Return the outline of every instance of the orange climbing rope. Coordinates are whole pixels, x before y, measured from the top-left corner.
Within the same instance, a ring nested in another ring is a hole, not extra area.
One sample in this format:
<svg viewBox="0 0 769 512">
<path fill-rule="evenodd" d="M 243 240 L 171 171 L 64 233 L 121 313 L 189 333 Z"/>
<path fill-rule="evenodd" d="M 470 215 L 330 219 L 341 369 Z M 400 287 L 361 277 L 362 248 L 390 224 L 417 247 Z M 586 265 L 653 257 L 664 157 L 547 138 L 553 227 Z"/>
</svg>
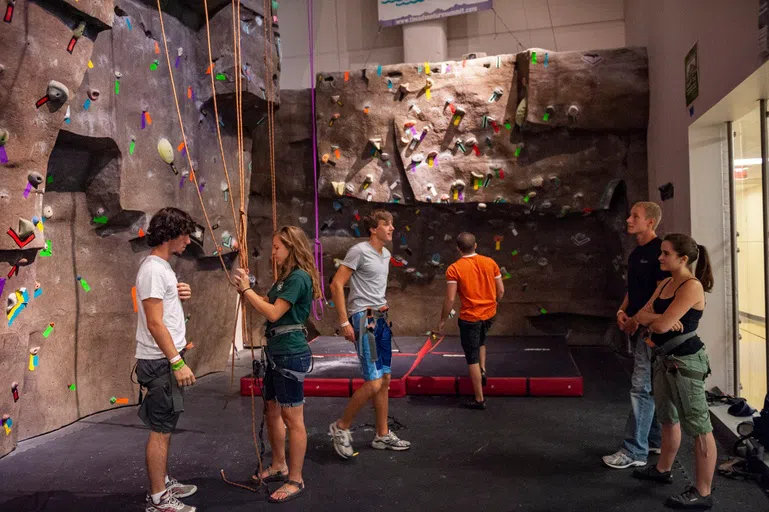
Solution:
<svg viewBox="0 0 769 512">
<path fill-rule="evenodd" d="M 215 84 L 215 74 L 213 68 L 212 52 L 211 47 L 210 24 L 208 9 L 208 1 L 204 0 L 204 5 L 206 21 L 206 29 L 209 61 L 212 95 L 218 143 L 228 190 L 232 191 L 232 187 L 226 162 L 220 128 L 218 106 Z M 234 225 L 236 230 L 236 237 L 240 243 L 241 234 L 240 227 L 234 208 L 234 194 L 232 194 L 231 207 Z"/>
<path fill-rule="evenodd" d="M 210 220 L 208 216 L 194 169 L 192 162 L 189 148 L 184 130 L 184 126 L 179 105 L 178 96 L 176 92 L 175 82 L 170 60 L 164 24 L 164 20 L 161 7 L 161 0 L 156 0 L 163 39 L 165 54 L 169 72 L 174 100 L 181 132 L 188 162 L 190 169 L 190 175 L 194 183 L 208 229 L 215 247 L 217 247 L 217 254 L 223 269 L 229 281 L 233 281 L 221 255 L 222 251 L 218 250 L 219 246 L 214 235 Z"/>
</svg>

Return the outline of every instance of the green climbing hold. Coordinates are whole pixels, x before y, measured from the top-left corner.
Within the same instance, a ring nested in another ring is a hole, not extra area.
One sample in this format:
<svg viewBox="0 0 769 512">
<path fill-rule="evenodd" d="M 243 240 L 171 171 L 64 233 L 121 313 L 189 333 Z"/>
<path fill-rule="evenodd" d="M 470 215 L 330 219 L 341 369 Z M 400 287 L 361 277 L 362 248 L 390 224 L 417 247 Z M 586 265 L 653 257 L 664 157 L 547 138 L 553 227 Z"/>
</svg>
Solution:
<svg viewBox="0 0 769 512">
<path fill-rule="evenodd" d="M 154 60 L 150 66 L 150 70 L 153 71 L 157 70 L 158 68 L 159 62 L 158 60 Z"/>
<path fill-rule="evenodd" d="M 279 2 L 276 0 L 272 0 L 272 8 L 273 10 L 277 10 L 279 6 Z"/>
<path fill-rule="evenodd" d="M 226 81 L 227 79 L 226 75 L 222 73 L 218 73 L 215 77 L 217 81 Z"/>
<path fill-rule="evenodd" d="M 72 384 L 69 386 L 69 390 L 74 391 L 76 390 L 76 385 L 74 384 Z"/>
<path fill-rule="evenodd" d="M 540 313 L 544 315 L 545 314 L 547 314 L 547 310 L 544 308 L 540 307 Z"/>
<path fill-rule="evenodd" d="M 101 216 L 97 217 L 94 217 L 93 222 L 97 224 L 105 224 L 108 222 L 108 218 L 105 216 Z"/>
<path fill-rule="evenodd" d="M 47 180 L 47 184 L 49 184 L 53 183 L 54 177 L 53 175 L 48 175 Z"/>
</svg>

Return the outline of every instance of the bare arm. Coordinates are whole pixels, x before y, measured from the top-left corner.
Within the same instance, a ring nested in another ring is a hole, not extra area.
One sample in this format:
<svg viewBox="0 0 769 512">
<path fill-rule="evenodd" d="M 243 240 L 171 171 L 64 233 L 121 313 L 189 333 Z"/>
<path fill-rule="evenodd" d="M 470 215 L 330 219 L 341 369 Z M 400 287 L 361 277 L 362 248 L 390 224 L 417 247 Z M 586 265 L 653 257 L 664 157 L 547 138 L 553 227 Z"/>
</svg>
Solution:
<svg viewBox="0 0 769 512">
<path fill-rule="evenodd" d="M 344 288 L 353 274 L 353 270 L 344 265 L 341 264 L 335 275 L 330 286 L 333 301 L 337 311 L 338 319 L 340 325 L 346 322 L 348 317 L 346 307 Z"/>
<path fill-rule="evenodd" d="M 439 320 L 441 324 L 447 319 L 450 313 L 454 303 L 456 296 L 458 284 L 457 283 L 447 283 L 447 284 L 445 297 Z"/>
<path fill-rule="evenodd" d="M 654 333 L 665 333 L 673 330 L 676 325 L 687 311 L 704 300 L 704 292 L 701 283 L 696 280 L 690 280 L 682 285 L 676 293 L 673 301 L 664 313 L 660 315 L 649 324 L 649 329 Z"/>
<path fill-rule="evenodd" d="M 234 280 L 238 290 L 247 302 L 270 322 L 276 322 L 290 309 L 291 305 L 288 301 L 278 298 L 273 305 L 264 297 L 258 295 L 250 286 L 250 282 L 247 270 L 239 268 L 235 270 L 234 276 Z"/>
<path fill-rule="evenodd" d="M 505 289 L 503 281 L 500 275 L 499 277 L 495 278 L 496 292 L 496 301 L 497 303 L 501 302 L 502 299 L 505 293 Z"/>
<path fill-rule="evenodd" d="M 659 315 L 653 312 L 653 303 L 659 295 L 665 284 L 672 278 L 668 278 L 659 283 L 653 295 L 647 302 L 644 307 L 636 313 L 633 318 L 640 325 L 648 326 L 661 315 Z"/>
<path fill-rule="evenodd" d="M 291 307 L 291 303 L 279 297 L 274 304 L 270 303 L 250 288 L 243 292 L 242 294 L 246 301 L 253 306 L 255 310 L 264 316 L 269 322 L 273 323 L 280 319 Z"/>
<path fill-rule="evenodd" d="M 619 310 L 624 311 L 622 312 L 626 311 L 627 307 L 629 303 L 629 295 L 626 291 L 626 293 L 622 302 L 619 308 Z"/>
<path fill-rule="evenodd" d="M 355 331 L 347 319 L 348 318 L 345 299 L 344 288 L 352 275 L 353 269 L 341 264 L 334 277 L 330 286 L 333 300 L 337 311 L 339 324 L 345 339 L 351 342 L 355 342 Z"/>
</svg>

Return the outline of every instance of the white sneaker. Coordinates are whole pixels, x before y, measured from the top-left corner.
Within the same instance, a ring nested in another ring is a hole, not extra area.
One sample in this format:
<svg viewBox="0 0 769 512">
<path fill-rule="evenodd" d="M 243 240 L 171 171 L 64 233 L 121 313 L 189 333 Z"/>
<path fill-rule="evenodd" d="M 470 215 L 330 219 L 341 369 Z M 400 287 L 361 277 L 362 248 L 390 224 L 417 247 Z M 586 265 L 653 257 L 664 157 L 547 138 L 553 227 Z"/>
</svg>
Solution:
<svg viewBox="0 0 769 512">
<path fill-rule="evenodd" d="M 396 434 L 391 431 L 390 430 L 386 436 L 376 436 L 370 445 L 374 448 L 382 450 L 389 449 L 396 451 L 401 451 L 408 450 L 412 444 L 407 441 L 399 439 Z"/>
<path fill-rule="evenodd" d="M 150 500 L 145 509 L 145 512 L 196 512 L 196 507 L 185 505 L 174 496 L 173 493 L 167 490 L 160 498 L 160 503 L 155 504 Z"/>
<path fill-rule="evenodd" d="M 352 447 L 352 437 L 350 429 L 342 429 L 338 427 L 336 421 L 329 426 L 329 434 L 332 438 L 334 448 L 338 455 L 344 459 L 348 459 L 354 455 L 354 451 Z"/>
<path fill-rule="evenodd" d="M 616 469 L 624 469 L 636 466 L 645 466 L 648 462 L 632 459 L 624 450 L 620 450 L 612 455 L 603 456 L 602 459 L 603 463 L 607 466 Z"/>
<path fill-rule="evenodd" d="M 174 478 L 169 478 L 169 482 L 166 485 L 166 489 L 170 491 L 177 498 L 185 498 L 194 494 L 198 489 L 196 485 L 190 484 L 183 484 Z"/>
</svg>

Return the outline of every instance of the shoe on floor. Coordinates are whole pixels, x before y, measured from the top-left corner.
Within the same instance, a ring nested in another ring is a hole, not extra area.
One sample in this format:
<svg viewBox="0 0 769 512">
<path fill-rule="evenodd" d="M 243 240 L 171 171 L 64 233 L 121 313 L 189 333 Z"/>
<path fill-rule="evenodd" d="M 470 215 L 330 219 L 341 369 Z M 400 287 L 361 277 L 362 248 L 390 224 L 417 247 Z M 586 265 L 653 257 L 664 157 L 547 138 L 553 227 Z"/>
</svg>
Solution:
<svg viewBox="0 0 769 512">
<path fill-rule="evenodd" d="M 169 477 L 169 481 L 166 485 L 166 489 L 170 491 L 178 499 L 185 498 L 194 494 L 195 494 L 198 489 L 196 485 L 190 484 L 183 484 L 177 481 L 176 479 Z"/>
<path fill-rule="evenodd" d="M 329 434 L 332 438 L 334 448 L 337 454 L 344 459 L 347 459 L 355 455 L 352 447 L 352 436 L 349 429 L 342 429 L 338 427 L 336 421 L 329 426 Z"/>
<path fill-rule="evenodd" d="M 401 451 L 408 450 L 412 444 L 407 441 L 399 439 L 396 434 L 391 431 L 390 430 L 386 436 L 376 436 L 370 445 L 374 448 L 382 450 L 389 449 L 396 451 Z"/>
<path fill-rule="evenodd" d="M 649 453 L 651 453 L 659 455 L 661 454 L 661 448 L 657 447 L 649 447 Z"/>
<path fill-rule="evenodd" d="M 636 466 L 645 466 L 648 462 L 634 459 L 628 455 L 625 451 L 621 450 L 613 454 L 602 457 L 602 460 L 605 465 L 611 468 L 618 469 L 624 469 Z"/>
<path fill-rule="evenodd" d="M 713 505 L 712 495 L 702 497 L 695 487 L 691 486 L 686 489 L 682 494 L 670 497 L 665 503 L 666 508 L 667 507 L 679 509 L 698 510 L 710 509 Z"/>
<path fill-rule="evenodd" d="M 673 482 L 672 471 L 662 472 L 658 471 L 656 465 L 650 465 L 642 470 L 637 469 L 633 471 L 633 477 L 643 480 L 649 480 L 667 484 L 672 484 Z"/>
<path fill-rule="evenodd" d="M 487 370 L 483 369 L 481 371 L 482 382 L 482 386 L 486 386 L 487 384 L 487 376 L 486 371 Z"/>
<path fill-rule="evenodd" d="M 196 507 L 185 505 L 168 490 L 161 496 L 159 504 L 155 504 L 150 500 L 145 509 L 145 512 L 196 512 Z"/>
<path fill-rule="evenodd" d="M 469 409 L 481 410 L 485 410 L 487 407 L 485 398 L 484 400 L 480 402 L 474 399 L 472 399 L 464 404 L 465 407 Z"/>
</svg>

